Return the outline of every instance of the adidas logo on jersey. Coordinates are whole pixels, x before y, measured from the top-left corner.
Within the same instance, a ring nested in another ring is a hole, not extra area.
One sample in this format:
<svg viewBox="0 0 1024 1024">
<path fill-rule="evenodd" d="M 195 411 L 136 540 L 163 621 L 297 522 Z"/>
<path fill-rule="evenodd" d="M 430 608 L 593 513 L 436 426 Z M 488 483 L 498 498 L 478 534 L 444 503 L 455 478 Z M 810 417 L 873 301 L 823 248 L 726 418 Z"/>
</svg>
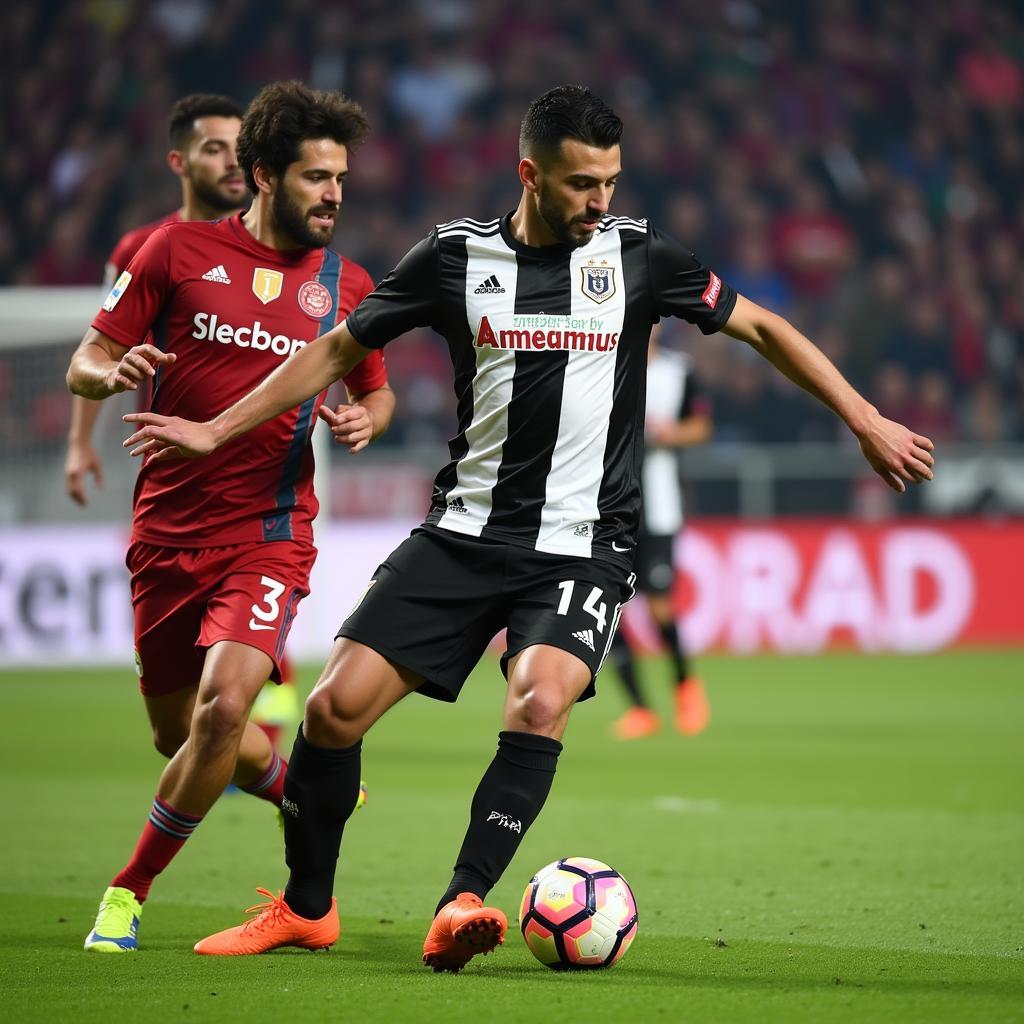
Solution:
<svg viewBox="0 0 1024 1024">
<path fill-rule="evenodd" d="M 492 275 L 474 289 L 474 294 L 504 294 L 505 290 L 501 285 L 496 275 Z"/>
<path fill-rule="evenodd" d="M 203 275 L 201 279 L 224 284 L 231 284 L 231 280 L 222 264 L 212 268 Z"/>
<path fill-rule="evenodd" d="M 578 640 L 586 646 L 593 652 L 595 649 L 593 631 L 594 630 L 589 629 L 576 632 L 572 634 L 574 638 Z"/>
<path fill-rule="evenodd" d="M 461 497 L 456 497 L 447 504 L 448 511 L 454 512 L 460 514 L 466 514 L 470 513 Z"/>
</svg>

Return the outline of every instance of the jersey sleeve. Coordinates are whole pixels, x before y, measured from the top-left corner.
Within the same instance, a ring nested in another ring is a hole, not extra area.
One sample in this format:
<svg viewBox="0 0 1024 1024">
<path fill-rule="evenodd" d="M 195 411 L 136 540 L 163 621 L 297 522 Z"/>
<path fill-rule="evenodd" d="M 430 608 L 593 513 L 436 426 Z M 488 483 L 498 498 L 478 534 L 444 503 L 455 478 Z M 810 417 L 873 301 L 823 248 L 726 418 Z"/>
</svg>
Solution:
<svg viewBox="0 0 1024 1024">
<path fill-rule="evenodd" d="M 374 350 L 342 379 L 349 394 L 361 395 L 385 386 L 388 382 L 387 374 L 382 351 Z M 361 267 L 362 275 L 360 301 L 374 289 L 373 281 Z"/>
<path fill-rule="evenodd" d="M 369 348 L 381 348 L 391 340 L 415 328 L 434 325 L 437 319 L 437 307 L 440 291 L 438 251 L 436 233 L 432 233 L 412 248 L 385 278 L 347 317 L 347 326 L 358 343 Z"/>
<path fill-rule="evenodd" d="M 124 270 L 139 247 L 135 243 L 135 231 L 127 233 L 121 237 L 110 254 L 105 267 L 106 273 L 110 275 L 110 287 L 120 273 Z"/>
<path fill-rule="evenodd" d="M 167 230 L 154 231 L 117 279 L 92 323 L 94 328 L 121 344 L 130 347 L 140 343 L 152 327 L 172 292 L 170 243 Z"/>
<path fill-rule="evenodd" d="M 694 324 L 705 334 L 711 334 L 721 329 L 730 317 L 736 302 L 736 292 L 715 273 L 702 265 L 695 255 L 675 240 L 648 227 L 648 253 L 649 271 L 653 289 L 655 311 L 660 316 L 675 316 Z"/>
</svg>

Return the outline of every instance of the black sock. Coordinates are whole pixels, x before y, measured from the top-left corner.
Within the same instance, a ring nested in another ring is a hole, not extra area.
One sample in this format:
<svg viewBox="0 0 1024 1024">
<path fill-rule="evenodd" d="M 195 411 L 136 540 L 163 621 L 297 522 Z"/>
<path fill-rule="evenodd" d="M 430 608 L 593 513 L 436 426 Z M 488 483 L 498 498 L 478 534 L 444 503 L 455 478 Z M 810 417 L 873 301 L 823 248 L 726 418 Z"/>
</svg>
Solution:
<svg viewBox="0 0 1024 1024">
<path fill-rule="evenodd" d="M 285 892 L 285 900 L 290 909 L 300 916 L 312 920 L 321 918 L 330 908 L 333 891 L 336 864 L 345 823 L 354 810 L 359 794 L 361 741 L 348 748 L 336 749 L 315 746 L 306 740 L 300 726 L 288 765 L 284 787 L 283 813 L 286 855 L 290 876 Z"/>
<path fill-rule="evenodd" d="M 452 881 L 438 905 L 438 910 L 461 892 L 472 892 L 484 899 L 507 867 L 527 830 L 539 814 L 550 790 L 562 744 L 552 738 L 521 732 L 501 731 L 499 735 L 497 752 L 476 790 L 471 807 L 471 820 L 456 864 Z"/>
<path fill-rule="evenodd" d="M 659 625 L 659 631 L 665 646 L 673 660 L 674 674 L 674 681 L 678 683 L 689 678 L 689 670 L 687 658 L 683 650 L 677 627 L 673 620 L 668 623 Z"/>
<path fill-rule="evenodd" d="M 615 632 L 608 656 L 619 675 L 623 685 L 632 704 L 637 707 L 647 707 L 640 691 L 636 667 L 636 662 L 631 650 L 621 632 Z"/>
</svg>

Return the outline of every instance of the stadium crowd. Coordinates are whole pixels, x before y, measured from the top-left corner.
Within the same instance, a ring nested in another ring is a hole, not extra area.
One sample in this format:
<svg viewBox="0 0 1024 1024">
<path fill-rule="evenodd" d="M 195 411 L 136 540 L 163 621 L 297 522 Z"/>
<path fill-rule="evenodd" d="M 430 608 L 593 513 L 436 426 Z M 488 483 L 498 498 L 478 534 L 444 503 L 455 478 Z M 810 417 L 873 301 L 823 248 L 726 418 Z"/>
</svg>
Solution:
<svg viewBox="0 0 1024 1024">
<path fill-rule="evenodd" d="M 268 80 L 298 78 L 318 88 L 343 89 L 367 109 L 374 133 L 354 157 L 336 246 L 380 278 L 432 224 L 469 212 L 486 219 L 513 207 L 519 190 L 514 174 L 519 121 L 530 98 L 557 82 L 583 81 L 608 99 L 625 120 L 624 169 L 613 212 L 648 217 L 684 242 L 742 293 L 786 316 L 813 337 L 882 411 L 941 442 L 1024 440 L 1024 10 L 1010 2 L 837 0 L 790 2 L 648 0 L 603 6 L 584 0 L 393 0 L 385 14 L 374 0 L 327 4 L 303 0 L 92 0 L 17 5 L 7 14 L 0 71 L 5 149 L 0 165 L 0 284 L 98 284 L 110 247 L 123 231 L 165 214 L 179 203 L 178 184 L 166 168 L 165 118 L 174 98 L 191 91 L 223 92 L 244 103 Z M 740 346 L 672 322 L 669 340 L 692 350 L 714 403 L 717 443 L 832 440 L 841 426 Z M 388 348 L 389 369 L 401 403 L 387 443 L 442 441 L 453 419 L 448 356 L 426 336 Z M 67 403 L 61 369 L 50 392 L 23 388 L 16 355 L 0 352 L 0 431 L 14 445 L 26 439 L 26 416 L 37 440 L 64 438 Z"/>
</svg>

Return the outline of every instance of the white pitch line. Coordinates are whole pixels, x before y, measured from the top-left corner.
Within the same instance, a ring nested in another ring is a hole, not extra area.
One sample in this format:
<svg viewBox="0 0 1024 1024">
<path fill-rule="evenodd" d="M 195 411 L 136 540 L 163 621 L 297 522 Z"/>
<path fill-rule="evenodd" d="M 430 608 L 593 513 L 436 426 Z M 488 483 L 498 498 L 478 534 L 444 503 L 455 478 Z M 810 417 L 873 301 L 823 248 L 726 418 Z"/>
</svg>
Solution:
<svg viewBox="0 0 1024 1024">
<path fill-rule="evenodd" d="M 653 803 L 656 810 L 674 813 L 716 813 L 720 808 L 720 801 L 709 799 L 694 799 L 677 796 L 659 796 L 654 799 Z"/>
</svg>

